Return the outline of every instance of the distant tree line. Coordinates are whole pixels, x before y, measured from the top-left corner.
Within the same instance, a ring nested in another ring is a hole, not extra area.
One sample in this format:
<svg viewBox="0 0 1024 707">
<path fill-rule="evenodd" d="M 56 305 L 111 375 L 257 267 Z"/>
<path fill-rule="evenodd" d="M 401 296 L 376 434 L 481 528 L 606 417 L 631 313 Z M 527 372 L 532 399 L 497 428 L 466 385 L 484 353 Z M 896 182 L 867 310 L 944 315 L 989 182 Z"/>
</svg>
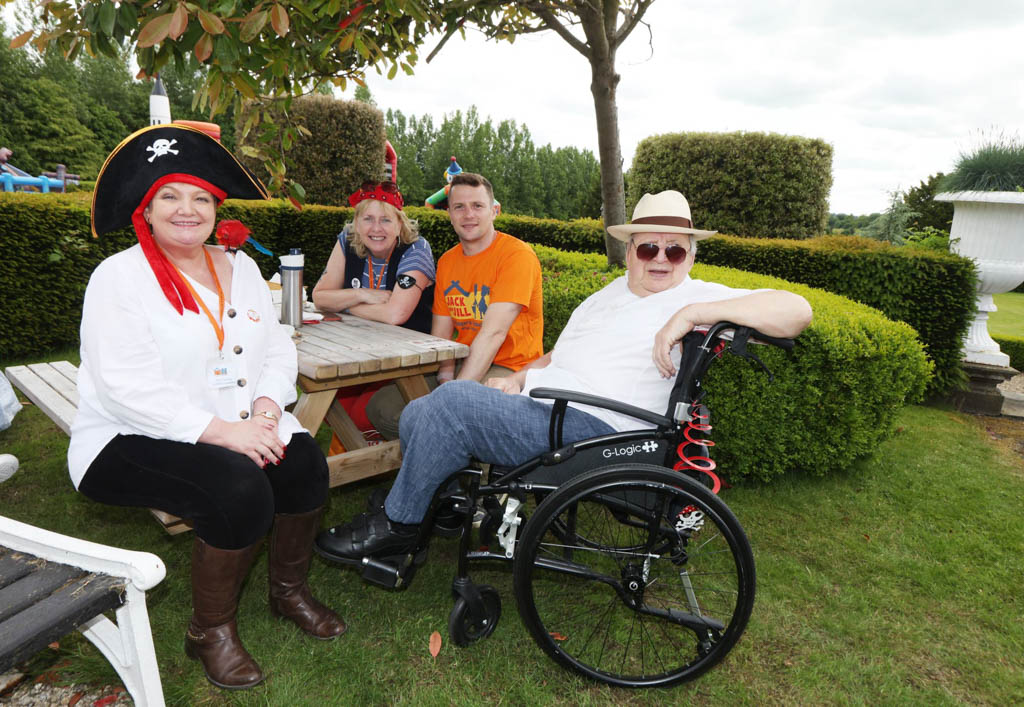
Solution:
<svg viewBox="0 0 1024 707">
<path fill-rule="evenodd" d="M 398 156 L 398 183 L 407 203 L 422 205 L 426 198 L 445 186 L 444 174 L 453 155 L 464 170 L 483 174 L 492 182 L 497 198 L 505 212 L 532 216 L 565 219 L 584 217 L 599 218 L 601 213 L 600 166 L 592 152 L 571 147 L 535 146 L 528 128 L 511 120 L 503 120 L 495 126 L 490 117 L 482 121 L 474 105 L 464 112 L 460 110 L 445 115 L 437 127 L 429 114 L 420 117 L 389 109 L 385 114 L 387 135 Z"/>
<path fill-rule="evenodd" d="M 842 213 L 830 213 L 828 219 L 828 232 L 832 234 L 852 235 L 856 235 L 873 221 L 879 217 L 880 213 L 876 212 L 868 215 L 858 215 Z"/>
</svg>

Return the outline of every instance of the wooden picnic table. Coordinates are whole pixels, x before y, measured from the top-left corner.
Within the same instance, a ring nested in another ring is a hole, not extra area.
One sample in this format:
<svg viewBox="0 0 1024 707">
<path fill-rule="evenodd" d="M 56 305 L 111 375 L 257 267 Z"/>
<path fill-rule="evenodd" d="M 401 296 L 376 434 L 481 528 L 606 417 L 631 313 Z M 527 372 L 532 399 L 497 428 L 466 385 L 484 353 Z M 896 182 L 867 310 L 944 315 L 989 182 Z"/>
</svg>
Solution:
<svg viewBox="0 0 1024 707">
<path fill-rule="evenodd" d="M 326 320 L 301 326 L 297 338 L 299 385 L 302 392 L 293 412 L 303 426 L 315 435 L 321 424 L 327 422 L 347 451 L 328 457 L 331 487 L 386 473 L 400 467 L 401 455 L 398 440 L 370 446 L 335 397 L 339 388 L 380 381 L 395 382 L 406 401 L 425 395 L 429 390 L 424 375 L 437 371 L 442 361 L 463 358 L 470 352 L 466 345 L 396 326 L 343 315 L 339 321 Z"/>
</svg>

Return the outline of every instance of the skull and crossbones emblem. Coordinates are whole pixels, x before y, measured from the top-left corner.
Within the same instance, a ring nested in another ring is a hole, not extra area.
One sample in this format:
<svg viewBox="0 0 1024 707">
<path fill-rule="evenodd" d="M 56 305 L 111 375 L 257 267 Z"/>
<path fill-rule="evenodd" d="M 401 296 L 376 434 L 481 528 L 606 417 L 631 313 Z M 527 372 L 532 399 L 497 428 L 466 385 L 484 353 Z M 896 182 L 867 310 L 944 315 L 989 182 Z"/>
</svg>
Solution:
<svg viewBox="0 0 1024 707">
<path fill-rule="evenodd" d="M 155 158 L 171 153 L 176 155 L 180 152 L 172 147 L 178 141 L 175 139 L 157 139 L 151 146 L 147 147 L 146 150 L 154 153 L 148 160 L 151 164 Z"/>
</svg>

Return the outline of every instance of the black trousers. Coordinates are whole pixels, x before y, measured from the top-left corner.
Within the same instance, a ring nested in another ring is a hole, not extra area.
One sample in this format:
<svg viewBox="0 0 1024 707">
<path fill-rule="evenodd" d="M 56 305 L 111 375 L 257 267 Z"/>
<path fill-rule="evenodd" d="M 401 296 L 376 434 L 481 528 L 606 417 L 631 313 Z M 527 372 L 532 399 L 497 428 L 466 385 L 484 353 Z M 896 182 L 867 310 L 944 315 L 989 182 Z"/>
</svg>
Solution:
<svg viewBox="0 0 1024 707">
<path fill-rule="evenodd" d="M 268 532 L 276 513 L 302 514 L 325 505 L 328 487 L 328 466 L 322 453 L 309 433 L 294 434 L 279 465 L 261 469 L 247 456 L 219 446 L 202 443 L 191 444 L 136 435 L 119 435 L 109 442 L 89 467 L 79 485 L 79 491 L 92 500 L 111 505 L 152 507 L 192 521 L 196 535 L 210 545 L 222 549 L 240 549 L 251 545 Z"/>
</svg>

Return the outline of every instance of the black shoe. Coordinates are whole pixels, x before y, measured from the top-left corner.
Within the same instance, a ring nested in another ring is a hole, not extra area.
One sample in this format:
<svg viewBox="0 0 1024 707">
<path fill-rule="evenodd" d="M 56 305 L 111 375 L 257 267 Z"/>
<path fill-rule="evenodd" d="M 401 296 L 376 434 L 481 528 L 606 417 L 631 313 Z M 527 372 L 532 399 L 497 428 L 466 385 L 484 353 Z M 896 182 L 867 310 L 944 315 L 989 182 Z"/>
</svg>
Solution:
<svg viewBox="0 0 1024 707">
<path fill-rule="evenodd" d="M 362 513 L 348 524 L 332 528 L 319 534 L 315 544 L 318 553 L 328 558 L 341 561 L 348 560 L 359 560 L 366 556 L 376 557 L 403 554 L 410 550 L 418 530 L 418 526 L 407 526 L 401 529 L 381 510 L 374 513 Z"/>
</svg>

